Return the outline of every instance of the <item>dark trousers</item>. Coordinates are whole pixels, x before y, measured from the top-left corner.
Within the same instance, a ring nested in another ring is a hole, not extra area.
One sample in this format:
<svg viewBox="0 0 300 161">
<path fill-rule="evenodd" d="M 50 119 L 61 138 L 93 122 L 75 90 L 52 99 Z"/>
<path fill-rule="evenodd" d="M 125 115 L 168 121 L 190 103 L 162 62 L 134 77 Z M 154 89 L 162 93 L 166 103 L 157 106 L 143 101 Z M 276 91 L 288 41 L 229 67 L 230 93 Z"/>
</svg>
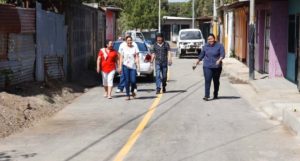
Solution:
<svg viewBox="0 0 300 161">
<path fill-rule="evenodd" d="M 136 69 L 131 69 L 125 66 L 123 66 L 124 70 L 124 74 L 123 72 L 125 79 L 125 83 L 126 95 L 129 96 L 130 96 L 130 90 L 133 94 L 135 87 L 136 89 L 136 76 L 137 72 Z M 130 88 L 131 85 L 131 90 Z"/>
<path fill-rule="evenodd" d="M 204 67 L 203 70 L 204 70 L 205 86 L 205 97 L 210 97 L 210 90 L 211 82 L 213 79 L 214 87 L 214 97 L 217 97 L 218 95 L 219 88 L 220 84 L 220 78 L 222 70 L 222 68 L 210 68 Z"/>
<path fill-rule="evenodd" d="M 160 90 L 161 88 L 161 84 L 164 88 L 167 84 L 167 80 L 168 64 L 166 63 L 162 64 L 156 64 L 155 68 L 156 72 L 156 84 L 157 90 Z"/>
</svg>

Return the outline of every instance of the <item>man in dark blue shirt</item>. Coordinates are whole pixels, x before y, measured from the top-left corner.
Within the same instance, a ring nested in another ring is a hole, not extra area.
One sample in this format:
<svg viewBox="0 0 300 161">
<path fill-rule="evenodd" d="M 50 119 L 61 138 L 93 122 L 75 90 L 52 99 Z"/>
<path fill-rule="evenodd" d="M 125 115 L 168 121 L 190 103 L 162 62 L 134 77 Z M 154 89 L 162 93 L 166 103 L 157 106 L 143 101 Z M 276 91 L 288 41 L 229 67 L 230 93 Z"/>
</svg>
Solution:
<svg viewBox="0 0 300 161">
<path fill-rule="evenodd" d="M 156 80 L 156 93 L 159 94 L 161 90 L 161 84 L 162 86 L 162 90 L 164 94 L 166 91 L 167 79 L 168 65 L 170 65 L 172 64 L 172 60 L 171 56 L 170 47 L 168 43 L 164 41 L 163 35 L 159 33 L 158 35 L 157 33 L 156 40 L 157 42 L 154 44 L 153 49 L 154 50 L 153 57 L 151 62 L 153 62 L 155 60 Z M 162 74 L 162 79 L 161 77 Z"/>
<path fill-rule="evenodd" d="M 214 97 L 212 98 L 216 99 L 218 98 L 218 94 L 220 83 L 220 78 L 222 70 L 222 61 L 225 57 L 225 51 L 223 45 L 215 41 L 215 36 L 211 33 L 208 37 L 208 43 L 204 46 L 202 51 L 199 56 L 198 60 L 196 63 L 197 66 L 203 59 L 203 66 L 205 81 L 205 95 L 203 99 L 208 102 L 210 95 L 210 90 L 211 82 L 213 79 L 214 85 Z"/>
</svg>

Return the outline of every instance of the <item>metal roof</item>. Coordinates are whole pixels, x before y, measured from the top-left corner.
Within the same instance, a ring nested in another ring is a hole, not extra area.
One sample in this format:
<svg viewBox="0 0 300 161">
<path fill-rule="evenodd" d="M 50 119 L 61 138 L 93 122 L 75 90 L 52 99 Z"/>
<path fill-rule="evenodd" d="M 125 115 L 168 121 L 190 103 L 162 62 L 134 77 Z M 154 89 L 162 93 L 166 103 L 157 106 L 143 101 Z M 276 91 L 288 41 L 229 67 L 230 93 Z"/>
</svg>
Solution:
<svg viewBox="0 0 300 161">
<path fill-rule="evenodd" d="M 122 9 L 118 7 L 112 6 L 104 6 L 106 7 L 103 6 L 99 7 L 105 11 L 109 10 L 112 11 L 118 12 L 122 11 Z"/>
<path fill-rule="evenodd" d="M 217 8 L 219 9 L 216 10 L 221 10 L 230 9 L 237 8 L 243 6 L 248 6 L 250 1 L 251 0 L 239 0 L 230 4 L 225 4 Z"/>
</svg>

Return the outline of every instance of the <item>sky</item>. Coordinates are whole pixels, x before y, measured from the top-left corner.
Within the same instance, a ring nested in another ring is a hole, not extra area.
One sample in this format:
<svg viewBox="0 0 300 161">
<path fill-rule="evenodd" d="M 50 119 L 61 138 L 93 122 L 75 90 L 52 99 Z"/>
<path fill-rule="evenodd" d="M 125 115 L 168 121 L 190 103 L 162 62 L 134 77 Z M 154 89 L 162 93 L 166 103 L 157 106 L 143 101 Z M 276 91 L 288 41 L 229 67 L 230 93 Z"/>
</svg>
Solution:
<svg viewBox="0 0 300 161">
<path fill-rule="evenodd" d="M 167 0 L 170 2 L 187 2 L 189 0 Z"/>
</svg>

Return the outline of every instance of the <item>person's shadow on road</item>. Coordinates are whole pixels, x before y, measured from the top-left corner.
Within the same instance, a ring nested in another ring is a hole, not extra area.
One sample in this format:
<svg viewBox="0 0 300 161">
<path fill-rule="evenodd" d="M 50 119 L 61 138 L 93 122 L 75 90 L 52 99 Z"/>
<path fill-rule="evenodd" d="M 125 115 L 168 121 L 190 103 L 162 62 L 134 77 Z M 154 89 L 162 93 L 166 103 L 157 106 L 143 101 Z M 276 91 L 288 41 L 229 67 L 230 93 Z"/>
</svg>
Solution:
<svg viewBox="0 0 300 161">
<path fill-rule="evenodd" d="M 164 93 L 183 93 L 187 92 L 187 90 L 168 90 Z"/>
<path fill-rule="evenodd" d="M 219 96 L 218 99 L 240 99 L 242 97 L 234 96 Z"/>
</svg>

